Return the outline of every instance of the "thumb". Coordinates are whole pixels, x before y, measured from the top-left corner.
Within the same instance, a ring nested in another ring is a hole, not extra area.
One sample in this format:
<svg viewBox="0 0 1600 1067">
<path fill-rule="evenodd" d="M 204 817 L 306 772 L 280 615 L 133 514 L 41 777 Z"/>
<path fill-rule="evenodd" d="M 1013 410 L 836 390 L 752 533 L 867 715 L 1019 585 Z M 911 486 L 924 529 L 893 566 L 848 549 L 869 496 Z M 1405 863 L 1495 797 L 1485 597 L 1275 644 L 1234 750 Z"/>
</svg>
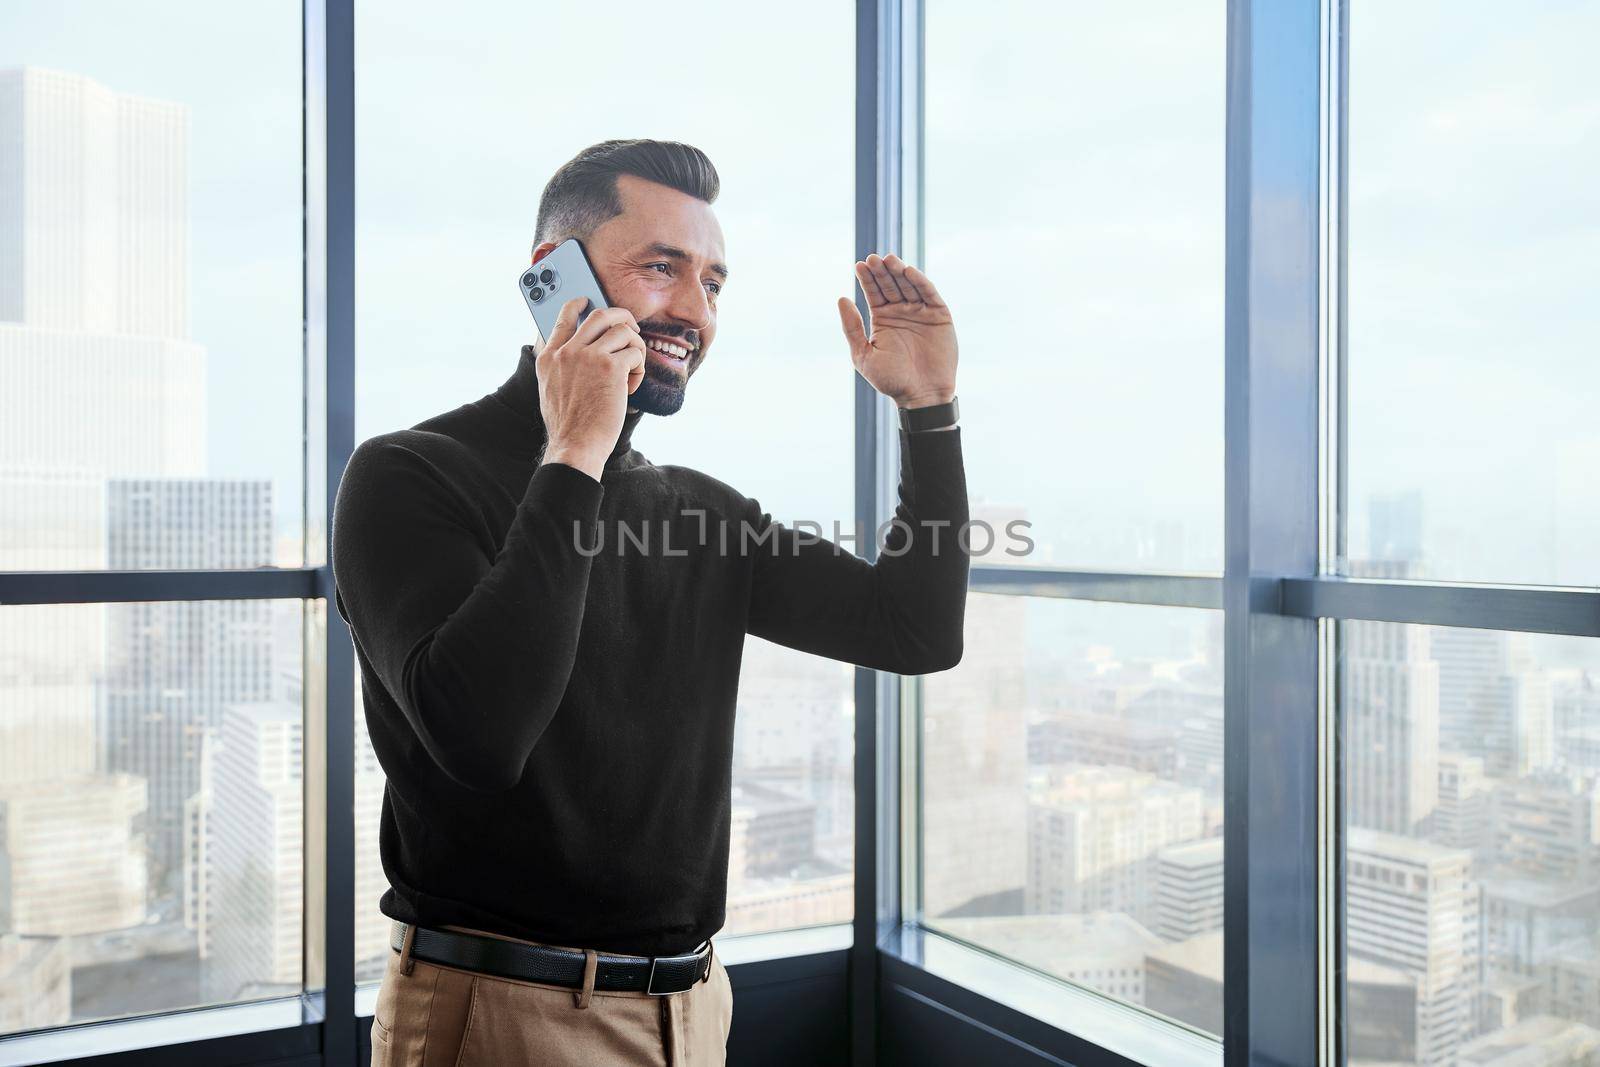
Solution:
<svg viewBox="0 0 1600 1067">
<path fill-rule="evenodd" d="M 551 336 L 546 340 L 546 349 L 552 349 L 565 343 L 576 333 L 579 313 L 588 300 L 583 297 L 575 297 L 564 303 L 553 328 Z"/>
<path fill-rule="evenodd" d="M 870 344 L 866 335 L 864 322 L 856 305 L 847 297 L 839 297 L 838 305 L 843 331 L 850 346 L 853 362 L 858 363 L 870 352 Z"/>
</svg>

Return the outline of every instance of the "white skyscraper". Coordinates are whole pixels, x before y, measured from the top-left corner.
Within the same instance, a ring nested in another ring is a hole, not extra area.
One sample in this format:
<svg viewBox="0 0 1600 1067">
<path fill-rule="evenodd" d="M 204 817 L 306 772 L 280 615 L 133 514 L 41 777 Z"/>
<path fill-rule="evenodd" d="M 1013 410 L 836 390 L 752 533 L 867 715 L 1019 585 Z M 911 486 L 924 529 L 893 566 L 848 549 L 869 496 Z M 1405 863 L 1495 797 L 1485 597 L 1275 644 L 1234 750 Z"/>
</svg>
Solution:
<svg viewBox="0 0 1600 1067">
<path fill-rule="evenodd" d="M 1400 834 L 1420 834 L 1430 829 L 1439 796 L 1440 720 L 1440 666 L 1432 656 L 1429 627 L 1359 620 L 1339 627 L 1339 677 L 1345 741 L 1349 824 Z M 1354 576 L 1399 579 L 1416 575 L 1415 542 L 1420 523 L 1419 504 L 1408 494 L 1374 500 L 1374 532 L 1394 555 L 1361 561 L 1351 567 Z"/>
<path fill-rule="evenodd" d="M 188 108 L 118 92 L 79 74 L 27 67 L 0 71 L 0 569 L 63 570 L 174 565 L 119 557 L 109 535 L 112 479 L 197 478 L 206 473 L 206 353 L 189 339 Z M 92 604 L 31 606 L 0 613 L 0 732 L 13 827 L 8 849 L 27 877 L 11 879 L 12 919 L 18 931 L 65 935 L 124 929 L 139 939 L 157 930 L 145 923 L 149 908 L 147 808 L 164 808 L 170 789 L 105 751 L 103 673 L 108 662 L 127 661 L 129 645 L 107 647 L 107 621 L 116 609 Z M 86 940 L 70 952 L 74 966 L 111 948 Z"/>
<path fill-rule="evenodd" d="M 1346 757 L 1349 777 L 1348 817 L 1351 824 L 1407 835 L 1422 832 L 1435 810 L 1438 798 L 1439 722 L 1439 665 L 1430 657 L 1427 627 L 1377 622 L 1353 622 L 1340 627 L 1340 657 Z"/>
<path fill-rule="evenodd" d="M 24 66 L 0 72 L 0 153 L 9 163 L 0 174 L 0 319 L 51 330 L 182 339 L 188 332 L 187 279 L 189 113 L 185 105 L 117 93 L 82 75 Z"/>
<path fill-rule="evenodd" d="M 202 927 L 206 941 L 202 996 L 219 1001 L 297 991 L 301 986 L 303 891 L 303 734 L 301 706 L 297 703 L 269 702 L 226 707 L 212 764 L 211 803 L 205 822 L 208 833 Z"/>
<path fill-rule="evenodd" d="M 205 351 L 188 339 L 187 107 L 116 93 L 81 75 L 25 67 L 0 71 L 0 194 L 0 494 L 6 502 L 0 566 L 9 569 L 99 568 L 105 564 L 104 480 L 113 477 L 193 476 L 205 473 Z"/>
<path fill-rule="evenodd" d="M 1410 976 L 1417 986 L 1415 1062 L 1422 1067 L 1453 1067 L 1460 1045 L 1475 1034 L 1482 957 L 1480 888 L 1470 876 L 1471 853 L 1395 834 L 1352 827 L 1347 840 L 1347 936 L 1349 957 L 1381 964 Z"/>
<path fill-rule="evenodd" d="M 1554 764 L 1554 696 L 1548 676 L 1531 661 L 1526 634 L 1447 627 L 1432 627 L 1432 655 L 1440 664 L 1440 735 L 1444 748 L 1482 757 L 1489 775 L 1516 777 L 1542 770 Z"/>
<path fill-rule="evenodd" d="M 205 351 L 188 340 L 187 108 L 118 93 L 80 75 L 26 67 L 0 71 L 0 570 L 102 569 L 108 565 L 106 483 L 109 478 L 194 476 L 205 469 Z M 105 609 L 97 605 L 46 605 L 0 614 L 0 645 L 8 668 L 0 673 L 0 721 L 39 715 L 39 682 L 76 689 L 83 703 L 63 711 L 75 719 L 92 711 L 92 676 L 106 656 L 102 644 Z M 72 757 L 37 751 L 36 758 L 54 763 Z M 79 742 L 38 735 L 41 744 Z"/>
</svg>

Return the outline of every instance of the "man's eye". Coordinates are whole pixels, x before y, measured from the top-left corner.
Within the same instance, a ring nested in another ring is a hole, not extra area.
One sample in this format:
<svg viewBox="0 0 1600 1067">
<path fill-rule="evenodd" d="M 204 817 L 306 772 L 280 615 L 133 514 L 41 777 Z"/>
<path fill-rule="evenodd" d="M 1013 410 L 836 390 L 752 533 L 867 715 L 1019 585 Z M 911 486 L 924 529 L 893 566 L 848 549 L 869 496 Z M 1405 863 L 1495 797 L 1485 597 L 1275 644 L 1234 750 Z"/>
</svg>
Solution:
<svg viewBox="0 0 1600 1067">
<path fill-rule="evenodd" d="M 720 283 L 714 282 L 709 282 L 707 284 L 713 294 L 720 294 L 722 287 Z"/>
<path fill-rule="evenodd" d="M 668 263 L 653 263 L 648 266 L 652 268 L 660 267 L 665 270 L 670 269 Z"/>
</svg>

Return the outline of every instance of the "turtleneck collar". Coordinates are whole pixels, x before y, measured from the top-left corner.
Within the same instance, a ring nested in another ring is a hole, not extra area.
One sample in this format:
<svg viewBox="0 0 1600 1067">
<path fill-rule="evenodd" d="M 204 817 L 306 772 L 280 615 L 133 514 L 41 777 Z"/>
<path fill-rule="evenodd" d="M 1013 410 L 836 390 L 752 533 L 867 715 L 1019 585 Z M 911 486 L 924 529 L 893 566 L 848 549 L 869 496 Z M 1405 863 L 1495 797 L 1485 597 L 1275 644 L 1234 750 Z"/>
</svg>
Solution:
<svg viewBox="0 0 1600 1067">
<path fill-rule="evenodd" d="M 537 353 L 533 345 L 523 345 L 517 366 L 513 374 L 489 395 L 507 409 L 525 429 L 525 441 L 531 454 L 543 447 L 547 432 L 540 408 L 536 364 Z M 626 414 L 622 428 L 605 466 L 609 468 L 616 466 L 632 448 L 631 437 L 634 429 L 643 416 L 643 411 L 629 409 Z"/>
</svg>

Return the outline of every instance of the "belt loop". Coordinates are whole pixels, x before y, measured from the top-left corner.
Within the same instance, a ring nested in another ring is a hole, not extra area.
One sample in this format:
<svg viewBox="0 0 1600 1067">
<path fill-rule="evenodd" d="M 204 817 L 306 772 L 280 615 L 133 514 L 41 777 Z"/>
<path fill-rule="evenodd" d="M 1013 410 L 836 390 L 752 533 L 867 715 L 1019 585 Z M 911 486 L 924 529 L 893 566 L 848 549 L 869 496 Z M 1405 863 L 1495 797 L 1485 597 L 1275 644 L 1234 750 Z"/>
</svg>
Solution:
<svg viewBox="0 0 1600 1067">
<path fill-rule="evenodd" d="M 712 939 L 708 938 L 707 942 L 708 946 L 707 959 L 704 973 L 699 980 L 701 983 L 708 981 L 711 974 L 714 958 L 714 945 Z"/>
<path fill-rule="evenodd" d="M 413 973 L 414 961 L 411 954 L 415 935 L 416 925 L 407 922 L 400 958 L 400 972 L 408 976 Z"/>
<path fill-rule="evenodd" d="M 581 991 L 574 994 L 576 1008 L 587 1009 L 590 1004 L 591 996 L 595 986 L 595 979 L 597 967 L 597 953 L 591 949 L 585 949 L 585 963 Z"/>
</svg>

